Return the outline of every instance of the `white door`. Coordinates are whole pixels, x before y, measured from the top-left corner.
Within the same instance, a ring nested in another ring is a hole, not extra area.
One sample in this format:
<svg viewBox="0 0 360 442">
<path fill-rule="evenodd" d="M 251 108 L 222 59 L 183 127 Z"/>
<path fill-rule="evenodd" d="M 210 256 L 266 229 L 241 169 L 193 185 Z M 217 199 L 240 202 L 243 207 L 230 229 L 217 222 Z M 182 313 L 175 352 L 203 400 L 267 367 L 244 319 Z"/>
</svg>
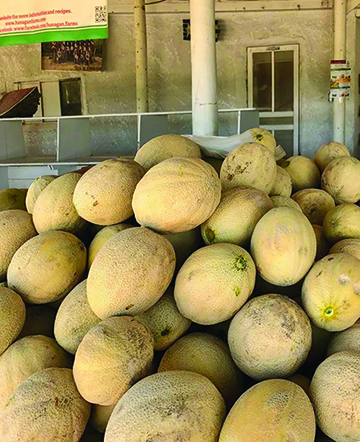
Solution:
<svg viewBox="0 0 360 442">
<path fill-rule="evenodd" d="M 286 150 L 288 156 L 299 155 L 299 45 L 285 45 L 283 46 L 259 47 L 248 48 L 248 106 L 260 109 L 260 127 L 270 130 L 275 137 L 277 142 Z"/>
</svg>

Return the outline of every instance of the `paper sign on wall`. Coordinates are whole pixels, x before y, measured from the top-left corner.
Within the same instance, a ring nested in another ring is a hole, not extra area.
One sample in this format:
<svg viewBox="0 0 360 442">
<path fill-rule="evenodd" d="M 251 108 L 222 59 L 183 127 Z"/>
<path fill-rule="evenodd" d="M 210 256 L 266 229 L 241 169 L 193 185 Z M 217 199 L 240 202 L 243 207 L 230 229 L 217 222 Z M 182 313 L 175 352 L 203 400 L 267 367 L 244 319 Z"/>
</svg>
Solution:
<svg viewBox="0 0 360 442">
<path fill-rule="evenodd" d="M 350 92 L 351 74 L 351 69 L 349 63 L 344 60 L 331 60 L 331 70 L 330 93 L 332 98 L 344 98 L 348 97 Z"/>
<path fill-rule="evenodd" d="M 108 37 L 108 27 L 107 0 L 7 0 L 0 2 L 0 46 L 23 44 L 30 44 L 53 41 L 62 41 L 96 39 L 104 39 Z"/>
</svg>

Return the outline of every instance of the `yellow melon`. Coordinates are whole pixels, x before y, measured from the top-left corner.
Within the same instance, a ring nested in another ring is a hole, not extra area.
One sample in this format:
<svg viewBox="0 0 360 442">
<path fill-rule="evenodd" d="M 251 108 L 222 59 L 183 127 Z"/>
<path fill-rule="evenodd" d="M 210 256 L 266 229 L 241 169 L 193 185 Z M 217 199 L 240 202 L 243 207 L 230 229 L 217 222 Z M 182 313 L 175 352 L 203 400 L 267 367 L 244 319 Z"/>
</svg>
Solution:
<svg viewBox="0 0 360 442">
<path fill-rule="evenodd" d="M 331 356 L 321 363 L 316 370 L 310 386 L 310 395 L 315 411 L 318 425 L 323 432 L 337 442 L 343 442 L 356 441 L 360 440 L 360 423 L 358 417 L 360 413 L 360 354 L 355 352 L 340 352 Z"/>
<path fill-rule="evenodd" d="M 320 172 L 317 166 L 314 161 L 306 157 L 302 156 L 293 156 L 285 161 L 282 166 L 289 174 L 291 178 L 293 191 L 296 192 L 303 189 L 312 188 L 320 188 L 321 181 Z"/>
<path fill-rule="evenodd" d="M 290 197 L 280 196 L 272 196 L 271 199 L 275 208 L 280 207 L 287 207 L 300 211 L 302 214 L 302 210 L 298 203 L 297 203 L 292 199 Z"/>
<path fill-rule="evenodd" d="M 313 225 L 313 227 L 316 237 L 317 249 L 316 254 L 315 261 L 317 261 L 323 258 L 328 254 L 330 249 L 330 245 L 326 239 L 324 234 L 323 231 L 323 226 Z"/>
<path fill-rule="evenodd" d="M 243 185 L 254 187 L 268 194 L 269 194 L 275 183 L 277 174 L 276 162 L 273 154 L 265 147 L 258 143 L 245 143 L 232 150 L 225 159 L 222 165 L 220 175 L 223 188 L 226 189 Z"/>
<path fill-rule="evenodd" d="M 10 396 L 21 383 L 34 373 L 50 367 L 71 367 L 71 360 L 64 350 L 53 339 L 40 335 L 36 336 L 29 336 L 21 339 L 13 343 L 0 357 L 0 409 L 4 406 Z"/>
<path fill-rule="evenodd" d="M 221 243 L 231 243 L 247 247 L 254 229 L 257 223 L 268 211 L 274 207 L 270 197 L 260 190 L 253 188 L 247 188 L 237 187 L 229 189 L 223 193 L 221 201 L 218 207 L 210 218 L 202 224 L 201 229 L 202 236 L 206 244 Z"/>
<path fill-rule="evenodd" d="M 73 368 L 75 382 L 80 393 L 88 402 L 106 406 L 116 404 L 126 391 L 136 382 L 149 374 L 154 352 L 154 343 L 151 331 L 135 318 L 125 317 L 110 318 L 93 327 L 85 336 L 77 349 Z"/>
<path fill-rule="evenodd" d="M 180 135 L 172 134 L 166 134 L 153 138 L 141 147 L 136 154 L 135 161 L 137 162 L 147 171 L 154 166 L 167 159 L 175 157 L 194 158 L 201 158 L 201 152 L 199 146 L 194 141 Z"/>
<path fill-rule="evenodd" d="M 27 241 L 36 235 L 36 231 L 33 224 L 31 215 L 21 210 L 10 210 L 8 211 L 0 212 L 0 231 L 1 243 L 0 266 L 0 281 L 5 281 L 7 270 L 11 260 L 16 251 Z"/>
<path fill-rule="evenodd" d="M 177 273 L 187 258 L 201 246 L 203 245 L 201 235 L 201 231 L 199 227 L 185 232 L 178 233 L 164 234 L 165 238 L 171 243 L 174 248 L 176 257 L 176 264 L 175 273 Z"/>
<path fill-rule="evenodd" d="M 98 432 L 103 433 L 105 432 L 108 422 L 113 411 L 116 405 L 117 404 L 115 404 L 108 406 L 103 406 L 96 404 L 92 406 L 92 412 L 90 418 L 90 423 Z"/>
<path fill-rule="evenodd" d="M 50 442 L 76 442 L 81 438 L 90 415 L 91 407 L 80 395 L 76 388 L 71 369 L 54 367 L 42 370 L 31 375 L 16 389 L 0 412 L 0 440 L 4 442 L 39 442 L 43 441 Z"/>
<path fill-rule="evenodd" d="M 360 162 L 358 159 L 351 157 L 339 157 L 330 162 L 323 172 L 321 185 L 323 189 L 331 195 L 337 204 L 346 203 L 355 203 L 360 200 Z"/>
<path fill-rule="evenodd" d="M 51 182 L 57 178 L 56 176 L 52 175 L 44 175 L 37 178 L 36 178 L 30 186 L 27 193 L 25 202 L 27 211 L 32 214 L 34 209 L 35 203 L 40 194 Z"/>
<path fill-rule="evenodd" d="M 245 392 L 238 400 L 228 414 L 220 434 L 219 442 L 281 442 L 285 441 L 300 442 L 314 442 L 316 426 L 314 412 L 310 401 L 303 389 L 291 381 L 276 379 L 274 380 L 267 380 L 257 384 Z"/>
<path fill-rule="evenodd" d="M 77 233 L 83 229 L 86 225 L 86 221 L 79 216 L 72 201 L 75 188 L 82 174 L 74 173 L 67 173 L 54 180 L 45 187 L 36 200 L 33 210 L 33 218 L 36 229 L 39 233 L 50 231 L 59 230 L 73 233 Z"/>
<path fill-rule="evenodd" d="M 78 213 L 81 217 L 92 223 L 100 225 L 111 225 L 120 223 L 127 219 L 133 215 L 132 203 L 132 199 L 135 188 L 145 172 L 142 166 L 133 160 L 127 159 L 110 159 L 98 164 L 86 172 L 81 178 L 76 186 L 73 198 L 73 202 Z"/>
<path fill-rule="evenodd" d="M 175 266 L 175 252 L 170 242 L 162 236 L 157 234 L 146 228 L 141 227 L 128 229 L 113 236 L 101 249 L 95 259 L 90 269 L 87 282 L 87 293 L 89 305 L 96 315 L 102 319 L 116 315 L 137 315 L 147 310 L 155 304 L 165 292 L 173 277 Z"/>
<path fill-rule="evenodd" d="M 173 158 L 164 161 L 150 169 L 136 187 L 133 199 L 133 208 L 137 222 L 142 225 L 164 233 L 178 233 L 193 229 L 201 224 L 211 216 L 220 202 L 221 192 L 221 184 L 214 168 L 201 159 L 185 158 Z"/>
<path fill-rule="evenodd" d="M 337 333 L 333 333 L 331 339 L 329 343 L 327 352 L 328 356 L 332 355 L 332 354 L 344 351 L 351 351 L 360 352 L 360 319 L 356 323 L 349 328 L 343 331 Z"/>
<path fill-rule="evenodd" d="M 231 318 L 242 306 L 247 300 L 254 289 L 256 272 L 254 263 L 249 253 L 241 247 L 233 244 L 220 243 L 204 247 L 192 254 L 184 264 L 177 275 L 175 284 L 174 295 L 177 306 L 182 315 L 194 322 L 205 325 L 215 324 Z"/>
<path fill-rule="evenodd" d="M 269 294 L 252 299 L 238 312 L 231 322 L 228 334 L 228 341 L 231 354 L 237 366 L 245 373 L 252 378 L 258 380 L 287 377 L 296 372 L 306 359 L 311 347 L 311 327 L 310 322 L 304 311 L 300 308 L 296 302 L 285 296 L 274 294 Z"/>
<path fill-rule="evenodd" d="M 209 379 L 197 373 L 182 371 L 171 371 L 154 374 L 135 384 L 122 398 L 114 409 L 106 429 L 104 442 L 132 442 L 157 440 L 163 442 L 185 441 L 190 442 L 217 442 L 221 427 L 226 413 L 224 400 L 219 392 Z"/>
<path fill-rule="evenodd" d="M 133 227 L 135 227 L 129 224 L 115 224 L 117 225 L 108 226 L 103 228 L 96 234 L 89 247 L 88 254 L 88 268 L 90 268 L 97 254 L 104 244 L 111 238 L 116 234 L 126 229 Z"/>
<path fill-rule="evenodd" d="M 328 164 L 334 159 L 340 157 L 349 157 L 350 153 L 346 146 L 340 143 L 336 142 L 330 142 L 321 146 L 318 150 L 315 157 L 315 161 L 317 165 L 321 172 L 325 169 Z"/>
<path fill-rule="evenodd" d="M 253 141 L 258 143 L 262 145 L 268 149 L 273 155 L 275 155 L 276 147 L 276 141 L 273 135 L 269 130 L 261 128 L 253 128 L 248 131 L 251 135 L 253 139 Z"/>
<path fill-rule="evenodd" d="M 291 376 L 288 379 L 293 382 L 300 386 L 304 390 L 307 395 L 309 395 L 310 385 L 311 381 L 309 379 L 302 375 L 296 373 Z"/>
<path fill-rule="evenodd" d="M 101 321 L 91 309 L 88 303 L 86 289 L 86 279 L 76 286 L 65 298 L 62 302 L 57 312 L 54 327 L 55 338 L 59 345 L 69 353 L 74 354 L 83 338 L 88 332 L 93 327 Z"/>
<path fill-rule="evenodd" d="M 327 213 L 335 207 L 335 202 L 333 198 L 326 192 L 322 190 L 318 189 L 303 189 L 303 190 L 296 192 L 292 197 L 293 200 L 298 203 L 304 214 L 309 220 L 311 224 L 322 226 L 323 225 L 323 221 Z"/>
<path fill-rule="evenodd" d="M 360 239 L 360 207 L 354 204 L 346 203 L 348 204 L 341 204 L 329 211 L 325 217 L 323 224 L 323 232 L 327 240 L 331 245 L 341 240 L 346 239 L 356 238 Z"/>
<path fill-rule="evenodd" d="M 330 253 L 348 253 L 360 260 L 360 237 L 358 238 L 352 238 L 344 239 L 338 242 L 330 249 Z"/>
<path fill-rule="evenodd" d="M 303 278 L 313 264 L 316 254 L 316 238 L 312 226 L 306 217 L 298 211 L 287 207 L 281 207 L 270 210 L 259 222 L 255 228 L 251 241 L 251 254 L 255 262 L 258 271 L 261 277 L 270 283 L 281 286 L 290 286 L 295 284 Z"/>
<path fill-rule="evenodd" d="M 158 372 L 177 370 L 189 371 L 198 373 L 206 377 L 216 386 L 223 397 L 228 407 L 232 406 L 242 392 L 242 379 L 241 374 L 232 359 L 227 345 L 219 338 L 206 333 L 192 333 L 175 342 L 166 352 L 161 361 Z"/>
<path fill-rule="evenodd" d="M 272 196 L 279 196 L 290 197 L 292 193 L 292 185 L 291 178 L 288 172 L 283 168 L 278 165 L 277 166 L 277 173 L 275 182 L 271 190 L 269 195 Z"/>
<path fill-rule="evenodd" d="M 10 210 L 26 210 L 25 202 L 26 194 L 22 189 L 16 189 L 12 188 L 10 189 L 6 189 L 0 190 L 0 212 Z"/>
<path fill-rule="evenodd" d="M 54 337 L 54 325 L 56 312 L 49 306 L 45 305 L 26 305 L 26 317 L 24 325 L 18 337 L 21 338 L 28 336 L 37 335 L 43 335 L 52 338 Z"/>
<path fill-rule="evenodd" d="M 80 240 L 70 233 L 58 231 L 52 231 L 43 233 L 29 240 L 19 248 L 13 257 L 10 263 L 7 276 L 8 280 L 8 286 L 20 294 L 26 302 L 30 303 L 41 304 L 57 300 L 64 296 L 80 281 L 86 266 L 86 248 Z"/>
<path fill-rule="evenodd" d="M 177 308 L 173 294 L 173 289 L 171 286 L 165 293 L 156 304 L 146 311 L 135 317 L 150 329 L 154 338 L 154 350 L 161 351 L 166 349 L 174 342 L 187 331 L 191 324 L 191 321 L 182 316 Z"/>
<path fill-rule="evenodd" d="M 24 303 L 19 295 L 9 288 L 1 287 L 0 290 L 0 355 L 5 351 L 18 336 L 24 324 L 26 312 Z"/>
<path fill-rule="evenodd" d="M 317 262 L 312 268 L 306 277 L 303 284 L 302 291 L 302 302 L 305 310 L 312 321 L 317 327 L 323 328 L 329 331 L 341 331 L 352 326 L 360 317 L 360 270 L 359 261 L 351 255 L 343 253 L 338 253 L 329 255 Z"/>
</svg>

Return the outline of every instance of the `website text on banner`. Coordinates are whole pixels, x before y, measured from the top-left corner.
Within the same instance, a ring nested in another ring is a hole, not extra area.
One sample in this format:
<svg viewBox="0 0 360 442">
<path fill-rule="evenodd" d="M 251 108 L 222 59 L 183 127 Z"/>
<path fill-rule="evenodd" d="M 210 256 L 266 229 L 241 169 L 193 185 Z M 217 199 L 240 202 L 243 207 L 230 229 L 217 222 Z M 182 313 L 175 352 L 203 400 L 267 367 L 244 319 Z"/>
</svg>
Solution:
<svg viewBox="0 0 360 442">
<path fill-rule="evenodd" d="M 108 25 L 107 0 L 7 0 L 0 2 L 0 46 L 23 44 L 31 44 L 53 41 L 84 40 L 91 39 L 104 39 L 108 37 Z"/>
</svg>

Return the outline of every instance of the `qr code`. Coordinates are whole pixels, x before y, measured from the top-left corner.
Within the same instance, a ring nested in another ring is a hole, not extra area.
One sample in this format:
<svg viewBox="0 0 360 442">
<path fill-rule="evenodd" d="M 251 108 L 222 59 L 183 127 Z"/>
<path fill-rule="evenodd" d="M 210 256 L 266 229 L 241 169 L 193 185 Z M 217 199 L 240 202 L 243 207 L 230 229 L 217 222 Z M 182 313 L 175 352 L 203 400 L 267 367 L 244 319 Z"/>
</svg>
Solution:
<svg viewBox="0 0 360 442">
<path fill-rule="evenodd" d="M 95 6 L 95 23 L 106 23 L 107 21 L 107 7 L 105 6 Z"/>
</svg>

